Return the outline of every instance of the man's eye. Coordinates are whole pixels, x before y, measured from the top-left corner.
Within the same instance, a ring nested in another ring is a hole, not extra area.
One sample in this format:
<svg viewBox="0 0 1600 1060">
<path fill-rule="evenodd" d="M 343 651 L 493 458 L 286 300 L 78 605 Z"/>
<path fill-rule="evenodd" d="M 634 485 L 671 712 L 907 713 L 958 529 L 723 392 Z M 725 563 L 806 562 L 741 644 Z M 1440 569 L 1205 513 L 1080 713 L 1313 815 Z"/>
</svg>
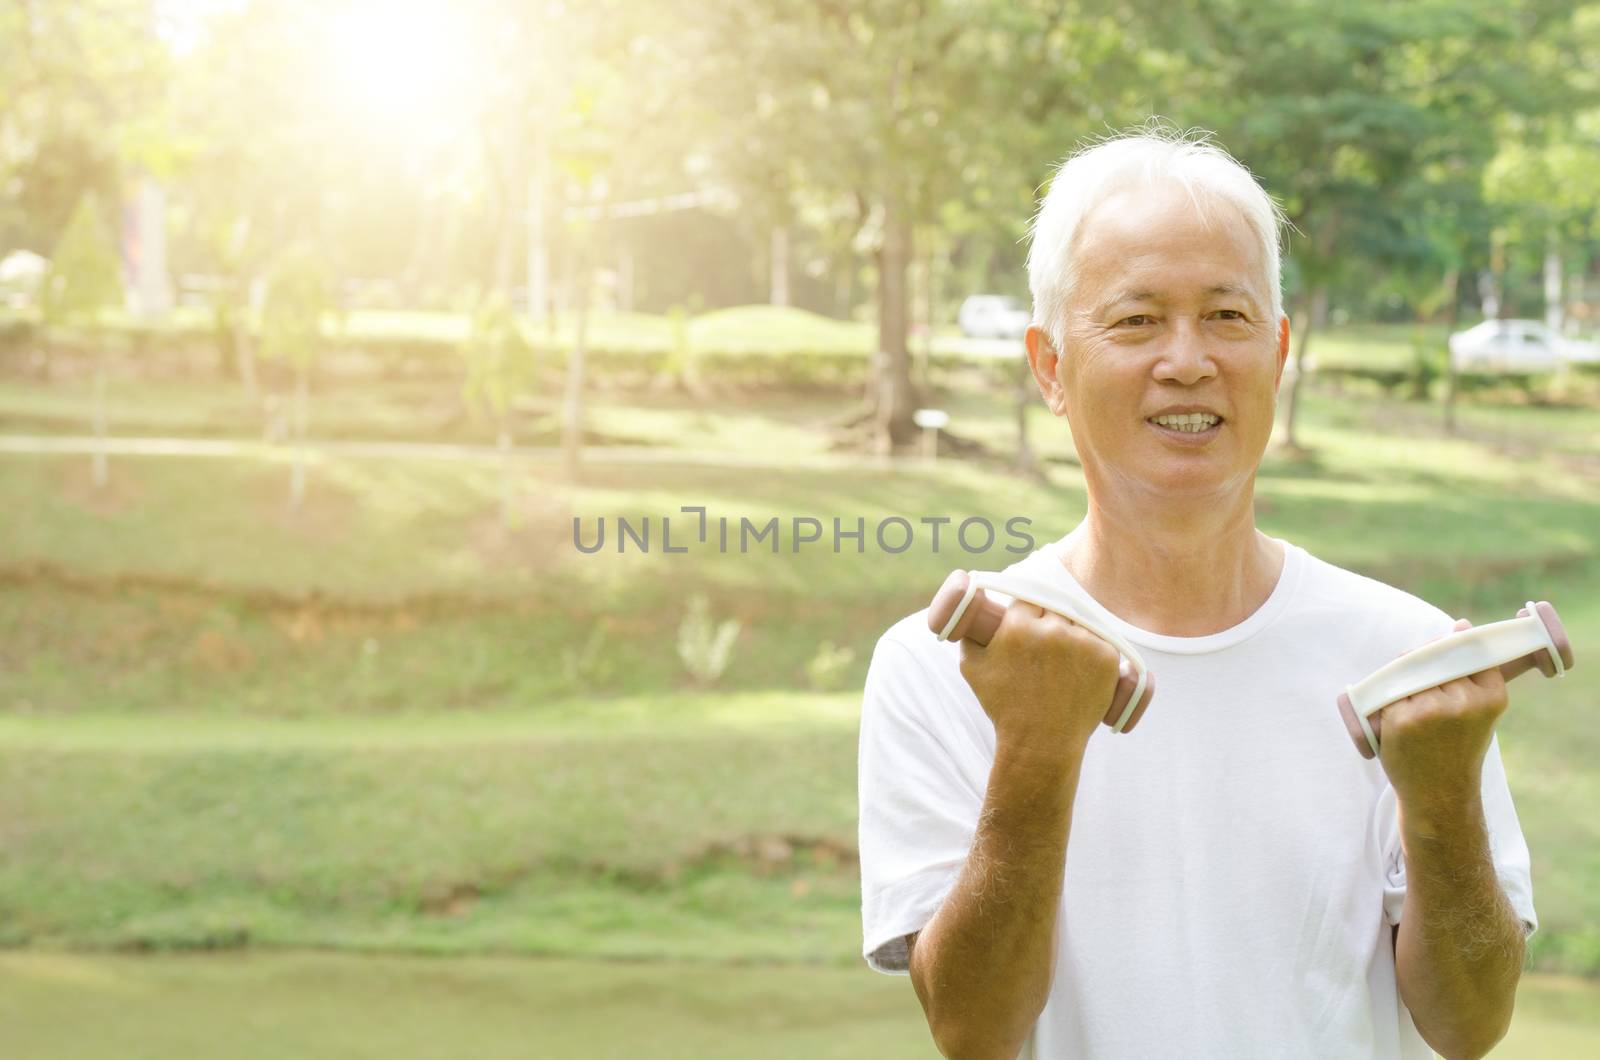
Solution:
<svg viewBox="0 0 1600 1060">
<path fill-rule="evenodd" d="M 1154 322 L 1154 317 L 1144 314 L 1138 314 L 1124 319 L 1118 322 L 1119 326 L 1127 325 L 1134 326 L 1144 326 Z"/>
<path fill-rule="evenodd" d="M 1231 309 L 1224 309 L 1217 311 L 1217 315 L 1220 319 L 1229 320 L 1242 320 L 1246 319 L 1244 314 L 1240 311 Z"/>
</svg>

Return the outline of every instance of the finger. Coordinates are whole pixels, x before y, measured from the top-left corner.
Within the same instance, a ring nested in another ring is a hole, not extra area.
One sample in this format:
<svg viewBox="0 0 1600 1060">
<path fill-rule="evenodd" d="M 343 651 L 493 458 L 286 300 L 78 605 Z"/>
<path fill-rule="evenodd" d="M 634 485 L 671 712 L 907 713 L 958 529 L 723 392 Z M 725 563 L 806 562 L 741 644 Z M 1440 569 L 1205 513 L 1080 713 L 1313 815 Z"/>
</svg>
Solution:
<svg viewBox="0 0 1600 1060">
<path fill-rule="evenodd" d="M 1440 686 L 1441 690 L 1449 691 L 1455 686 L 1454 690 L 1468 695 L 1472 690 L 1472 686 L 1485 689 L 1496 690 L 1504 687 L 1504 678 L 1497 666 L 1492 666 L 1480 671 L 1466 675 Z M 1472 624 L 1469 619 L 1461 618 L 1455 621 L 1452 634 L 1472 628 Z M 1441 639 L 1451 634 L 1443 634 L 1433 640 Z"/>
<path fill-rule="evenodd" d="M 1020 599 L 1014 599 L 1008 607 L 1002 622 L 1002 626 L 1007 622 L 1015 623 L 1021 620 L 1036 620 L 1045 614 L 1045 609 L 1028 601 Z"/>
<path fill-rule="evenodd" d="M 1076 624 L 1071 617 L 1056 611 L 1051 610 L 1044 613 L 1041 617 L 1043 621 L 1055 623 L 1066 626 L 1072 626 Z"/>
<path fill-rule="evenodd" d="M 1019 625 L 1037 620 L 1044 610 L 1037 605 L 1021 599 L 1013 599 L 1006 607 L 999 624 L 990 640 L 990 646 L 997 639 L 1003 636 L 1013 636 Z"/>
<path fill-rule="evenodd" d="M 1462 630 L 1470 628 L 1471 624 L 1469 620 L 1463 618 L 1456 620 L 1451 631 L 1437 635 L 1422 643 L 1406 649 L 1399 653 L 1399 656 L 1403 656 L 1419 648 L 1435 642 Z"/>
<path fill-rule="evenodd" d="M 1491 666 L 1483 670 L 1467 675 L 1463 680 L 1467 681 L 1481 689 L 1497 692 L 1503 691 L 1506 686 L 1505 679 L 1498 666 Z M 1470 623 L 1465 624 L 1470 628 Z M 1464 619 L 1460 621 L 1465 623 Z"/>
</svg>

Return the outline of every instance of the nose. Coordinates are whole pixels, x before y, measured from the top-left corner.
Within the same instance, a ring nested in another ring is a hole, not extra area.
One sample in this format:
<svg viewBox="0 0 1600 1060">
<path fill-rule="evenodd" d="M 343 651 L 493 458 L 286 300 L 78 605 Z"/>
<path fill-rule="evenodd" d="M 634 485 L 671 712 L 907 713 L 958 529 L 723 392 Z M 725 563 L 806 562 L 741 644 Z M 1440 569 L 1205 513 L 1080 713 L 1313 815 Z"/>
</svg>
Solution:
<svg viewBox="0 0 1600 1060">
<path fill-rule="evenodd" d="M 1190 386 L 1216 375 L 1216 366 L 1205 339 L 1194 321 L 1180 320 L 1172 332 L 1170 341 L 1164 345 L 1153 371 L 1157 379 Z"/>
</svg>

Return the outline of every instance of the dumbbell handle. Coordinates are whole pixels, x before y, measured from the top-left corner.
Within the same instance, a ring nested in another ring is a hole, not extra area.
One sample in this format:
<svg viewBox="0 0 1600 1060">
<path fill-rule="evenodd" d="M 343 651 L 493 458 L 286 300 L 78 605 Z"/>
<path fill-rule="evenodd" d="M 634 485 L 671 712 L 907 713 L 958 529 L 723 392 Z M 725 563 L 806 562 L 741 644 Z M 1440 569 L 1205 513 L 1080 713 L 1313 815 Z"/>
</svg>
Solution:
<svg viewBox="0 0 1600 1060">
<path fill-rule="evenodd" d="M 1507 682 L 1534 667 L 1549 677 L 1559 676 L 1574 665 L 1573 649 L 1555 610 L 1548 602 L 1529 601 L 1514 619 L 1455 632 L 1419 647 L 1381 667 L 1362 681 L 1348 687 L 1338 700 L 1339 712 L 1358 750 L 1369 760 L 1377 754 L 1381 737 L 1380 712 L 1384 707 L 1421 691 L 1497 667 Z"/>
<path fill-rule="evenodd" d="M 1061 614 L 1109 642 L 1120 651 L 1119 678 L 1104 720 L 1114 731 L 1123 732 L 1133 729 L 1154 696 L 1154 678 L 1135 649 L 1114 632 L 1087 615 L 1085 607 L 1056 586 L 1023 575 L 955 570 L 948 576 L 928 608 L 928 627 L 942 640 L 971 640 L 980 645 L 989 644 L 1007 609 L 984 592 L 986 587 Z"/>
</svg>

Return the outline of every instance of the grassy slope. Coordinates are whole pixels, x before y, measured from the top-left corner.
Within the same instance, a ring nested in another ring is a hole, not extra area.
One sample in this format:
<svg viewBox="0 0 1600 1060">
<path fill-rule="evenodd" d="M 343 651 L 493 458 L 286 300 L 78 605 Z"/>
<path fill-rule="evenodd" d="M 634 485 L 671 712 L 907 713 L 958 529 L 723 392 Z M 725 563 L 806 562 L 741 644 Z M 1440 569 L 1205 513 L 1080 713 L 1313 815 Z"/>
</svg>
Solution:
<svg viewBox="0 0 1600 1060">
<path fill-rule="evenodd" d="M 1030 515 L 1040 536 L 1062 532 L 1083 512 L 1082 482 L 1064 465 L 1048 491 L 974 465 L 853 471 L 595 467 L 582 490 L 567 490 L 536 468 L 523 480 L 523 523 L 508 536 L 494 522 L 499 483 L 492 468 L 333 459 L 317 467 L 308 511 L 295 521 L 283 514 L 284 470 L 250 462 L 115 461 L 109 496 L 87 491 L 85 460 L 0 458 L 0 508 L 22 514 L 0 526 L 0 563 L 14 575 L 0 600 L 0 710 L 19 715 L 0 729 L 0 799 L 22 810 L 6 819 L 0 892 L 7 937 L 122 945 L 289 944 L 656 954 L 729 952 L 790 959 L 851 960 L 856 930 L 852 871 L 795 858 L 763 876 L 706 849 L 754 832 L 850 840 L 854 808 L 852 700 L 757 695 L 802 687 L 804 665 L 825 638 L 857 649 L 843 687 L 857 687 L 875 634 L 921 604 L 948 568 L 1006 561 L 919 548 L 899 557 L 813 550 L 796 555 L 577 556 L 568 543 L 571 516 L 658 515 L 701 502 L 715 515 L 911 516 Z M 1260 483 L 1262 525 L 1331 560 L 1389 578 L 1478 621 L 1506 616 L 1530 594 L 1556 600 L 1578 645 L 1600 642 L 1594 488 L 1539 461 L 1495 457 L 1468 443 L 1381 435 L 1372 408 L 1313 397 L 1304 424 L 1316 463 L 1268 462 Z M 1503 742 L 1536 864 L 1546 954 L 1596 968 L 1593 834 L 1582 823 L 1595 796 L 1594 683 L 1585 667 L 1560 684 L 1519 686 Z M 674 695 L 684 681 L 672 647 L 684 595 L 699 588 L 746 624 L 722 698 Z M 677 417 L 687 444 L 764 446 L 804 431 L 800 412 L 771 407 Z M 611 672 L 569 672 L 567 654 L 599 629 Z M 1003 437 L 1006 405 L 965 398 L 963 420 Z M 798 729 L 706 720 L 728 714 L 797 721 Z M 70 589 L 40 564 L 87 581 Z M 658 732 L 660 717 L 677 712 L 685 724 Z"/>
<path fill-rule="evenodd" d="M 129 947 L 258 944 L 468 951 L 575 952 L 602 955 L 849 962 L 859 923 L 853 864 L 855 698 L 792 695 L 554 704 L 533 714 L 405 717 L 365 723 L 344 717 L 277 722 L 254 719 L 7 718 L 0 727 L 0 796 L 12 807 L 0 871 L 0 929 L 7 941 Z M 746 836 L 803 837 L 826 842 L 762 856 L 737 844 Z"/>
<path fill-rule="evenodd" d="M 487 1060 L 527 1056 L 717 1060 L 737 1057 L 908 1060 L 936 1055 L 909 981 L 853 969 L 701 966 L 677 963 L 629 965 L 565 960 L 516 961 L 486 957 L 433 960 L 300 954 L 141 958 L 31 953 L 0 955 L 0 1054 L 48 1059 L 91 1056 L 143 1060 L 219 1054 L 249 1060 L 291 1056 L 348 1060 L 453 1060 L 464 1055 Z M 1593 1055 L 1600 1046 L 1600 989 L 1591 983 L 1530 975 L 1523 980 L 1511 1034 L 1492 1055 L 1500 1060 L 1562 1060 Z"/>
</svg>

